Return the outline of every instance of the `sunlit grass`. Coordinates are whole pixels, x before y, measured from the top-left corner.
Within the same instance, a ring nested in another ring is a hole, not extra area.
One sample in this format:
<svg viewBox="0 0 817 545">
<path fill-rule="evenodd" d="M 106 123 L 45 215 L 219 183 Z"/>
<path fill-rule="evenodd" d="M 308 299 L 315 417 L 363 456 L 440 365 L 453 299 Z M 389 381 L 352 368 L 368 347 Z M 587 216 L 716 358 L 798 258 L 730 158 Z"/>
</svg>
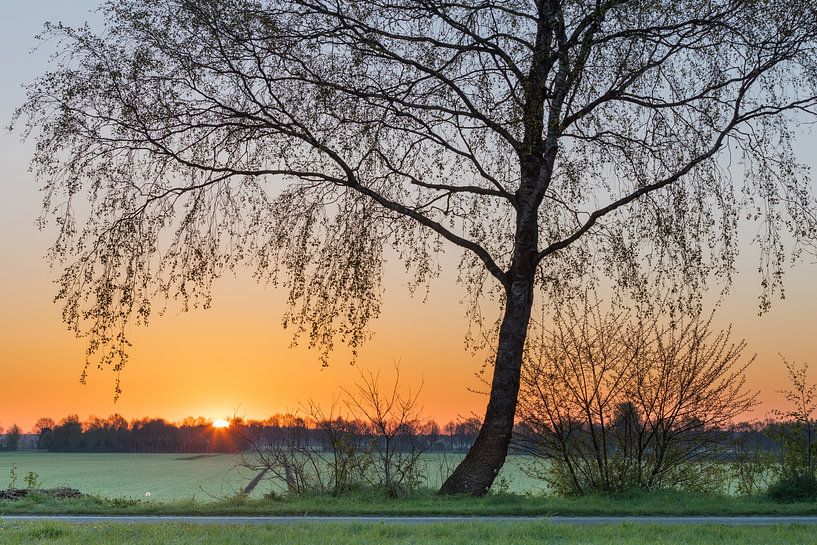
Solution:
<svg viewBox="0 0 817 545">
<path fill-rule="evenodd" d="M 383 524 L 340 523 L 324 524 L 307 523 L 269 526 L 208 526 L 177 524 L 145 525 L 98 524 L 82 526 L 53 523 L 0 523 L 0 541 L 5 545 L 52 544 L 56 545 L 151 544 L 242 545 L 250 543 L 276 544 L 396 545 L 401 544 L 470 545 L 482 543 L 524 545 L 533 544 L 637 545 L 700 545 L 717 544 L 774 545 L 814 544 L 814 528 L 794 525 L 757 527 L 698 526 L 660 526 L 624 524 L 597 526 L 573 526 L 555 525 L 542 522 L 508 523 Z"/>
</svg>

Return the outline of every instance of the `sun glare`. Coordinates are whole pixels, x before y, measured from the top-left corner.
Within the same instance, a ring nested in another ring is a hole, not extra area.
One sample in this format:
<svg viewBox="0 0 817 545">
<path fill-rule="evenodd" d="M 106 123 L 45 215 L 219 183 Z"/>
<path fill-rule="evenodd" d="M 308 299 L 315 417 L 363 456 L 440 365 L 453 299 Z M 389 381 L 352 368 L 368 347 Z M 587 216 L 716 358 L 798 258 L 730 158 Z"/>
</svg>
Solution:
<svg viewBox="0 0 817 545">
<path fill-rule="evenodd" d="M 212 426 L 215 428 L 227 428 L 230 426 L 230 422 L 228 420 L 222 419 L 216 419 L 218 420 L 213 421 Z"/>
</svg>

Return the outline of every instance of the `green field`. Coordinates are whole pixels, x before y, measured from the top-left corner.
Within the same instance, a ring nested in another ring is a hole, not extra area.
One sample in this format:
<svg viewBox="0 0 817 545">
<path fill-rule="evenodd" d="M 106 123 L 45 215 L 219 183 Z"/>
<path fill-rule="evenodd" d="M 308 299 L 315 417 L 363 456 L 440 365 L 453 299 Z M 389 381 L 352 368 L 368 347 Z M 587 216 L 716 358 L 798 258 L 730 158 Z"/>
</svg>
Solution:
<svg viewBox="0 0 817 545">
<path fill-rule="evenodd" d="M 227 455 L 156 454 L 66 454 L 62 453 L 20 452 L 14 453 L 0 453 L 0 489 L 8 484 L 10 470 L 13 464 L 17 466 L 18 478 L 17 487 L 24 487 L 23 478 L 30 470 L 38 474 L 43 486 L 47 488 L 65 486 L 76 488 L 85 493 L 114 498 L 140 498 L 153 501 L 168 501 L 186 498 L 194 498 L 202 500 L 227 496 L 242 488 L 249 480 L 249 471 L 236 468 L 237 456 Z"/>
<path fill-rule="evenodd" d="M 79 454 L 32 452 L 0 452 L 0 489 L 8 485 L 10 468 L 16 464 L 18 475 L 17 487 L 25 487 L 24 478 L 29 471 L 37 473 L 44 487 L 70 486 L 84 493 L 113 498 L 128 498 L 152 501 L 170 501 L 193 498 L 201 502 L 230 496 L 243 489 L 255 474 L 245 468 L 239 467 L 240 457 L 235 455 L 157 454 Z M 506 491 L 519 493 L 541 492 L 546 488 L 543 482 L 529 478 L 520 470 L 519 465 L 528 461 L 526 457 L 516 456 L 509 459 L 502 471 L 497 486 L 507 484 Z M 436 488 L 440 483 L 446 467 L 459 461 L 457 456 L 432 454 L 426 456 L 427 487 Z M 280 485 L 265 479 L 254 491 L 253 496 L 258 497 L 271 491 L 282 492 Z"/>
<path fill-rule="evenodd" d="M 423 544 L 448 545 L 469 545 L 483 543 L 525 545 L 540 544 L 545 545 L 569 543 L 579 545 L 705 545 L 713 544 L 770 545 L 812 545 L 815 541 L 814 527 L 796 525 L 756 527 L 698 526 L 658 526 L 625 524 L 598 526 L 559 526 L 542 522 L 522 523 L 502 523 L 394 524 L 302 524 L 265 526 L 207 526 L 172 524 L 152 525 L 124 525 L 96 524 L 92 526 L 75 526 L 51 523 L 0 523 L 0 541 L 5 545 L 51 544 L 58 545 L 88 545 L 122 543 L 137 545 L 174 544 L 178 545 L 311 544 L 359 545 L 364 544 L 393 545 Z"/>
<path fill-rule="evenodd" d="M 676 491 L 634 492 L 616 495 L 591 495 L 580 497 L 559 497 L 547 494 L 544 483 L 528 478 L 519 468 L 530 460 L 521 456 L 511 456 L 498 479 L 499 485 L 494 493 L 482 498 L 436 496 L 434 492 L 444 471 L 439 468 L 457 461 L 438 455 L 426 456 L 428 485 L 398 500 L 385 496 L 383 491 L 365 490 L 336 497 L 329 495 L 286 495 L 269 481 L 263 481 L 249 498 L 239 493 L 254 476 L 250 471 L 237 467 L 240 457 L 231 455 L 153 454 L 75 454 L 20 452 L 0 454 L 0 488 L 7 487 L 11 466 L 17 467 L 17 487 L 25 487 L 25 475 L 30 471 L 38 473 L 42 488 L 71 486 L 88 495 L 77 499 L 58 499 L 34 495 L 19 501 L 0 501 L 0 515 L 16 513 L 134 514 L 337 515 L 595 515 L 778 515 L 817 514 L 817 502 L 777 503 L 764 498 Z"/>
</svg>

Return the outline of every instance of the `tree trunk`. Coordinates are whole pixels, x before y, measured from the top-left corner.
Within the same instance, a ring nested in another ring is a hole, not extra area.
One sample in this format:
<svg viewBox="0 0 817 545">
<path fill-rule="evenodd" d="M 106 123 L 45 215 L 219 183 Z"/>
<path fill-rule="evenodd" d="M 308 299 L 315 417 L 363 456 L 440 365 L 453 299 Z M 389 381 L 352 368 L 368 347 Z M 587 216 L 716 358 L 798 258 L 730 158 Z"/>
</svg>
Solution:
<svg viewBox="0 0 817 545">
<path fill-rule="evenodd" d="M 463 460 L 443 484 L 439 492 L 444 495 L 465 494 L 480 496 L 488 492 L 505 460 L 512 435 L 520 381 L 523 353 L 533 302 L 534 275 L 536 270 L 538 241 L 538 209 L 547 186 L 543 181 L 543 162 L 537 153 L 521 162 L 521 183 L 516 195 L 516 207 L 517 211 L 513 258 L 507 276 L 505 309 L 499 335 L 494 371 L 486 414 L 477 438 Z"/>
<path fill-rule="evenodd" d="M 525 278 L 515 279 L 507 291 L 507 302 L 501 327 L 489 401 L 482 427 L 475 442 L 463 460 L 442 486 L 439 492 L 444 495 L 457 494 L 484 495 L 490 488 L 504 462 L 512 434 L 519 387 L 523 352 L 532 307 L 533 291 L 532 274 Z"/>
</svg>

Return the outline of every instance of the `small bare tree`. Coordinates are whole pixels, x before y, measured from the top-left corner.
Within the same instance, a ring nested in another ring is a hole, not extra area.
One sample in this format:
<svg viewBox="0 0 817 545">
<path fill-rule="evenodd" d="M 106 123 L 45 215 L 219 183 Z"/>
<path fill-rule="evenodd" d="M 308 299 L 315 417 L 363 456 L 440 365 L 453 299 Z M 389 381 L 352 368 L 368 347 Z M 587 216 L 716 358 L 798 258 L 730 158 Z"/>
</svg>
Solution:
<svg viewBox="0 0 817 545">
<path fill-rule="evenodd" d="M 587 297 L 567 305 L 556 315 L 554 329 L 545 332 L 530 348 L 523 376 L 519 416 L 521 423 L 517 443 L 535 455 L 546 459 L 549 465 L 545 476 L 561 492 L 616 491 L 635 487 L 648 488 L 701 485 L 711 473 L 703 474 L 689 470 L 689 464 L 713 462 L 725 445 L 731 420 L 756 404 L 756 394 L 746 391 L 744 373 L 751 360 L 740 361 L 746 343 L 730 341 L 730 330 L 711 333 L 711 317 L 693 316 L 664 324 L 656 312 L 633 313 L 620 310 L 603 311 L 598 301 Z"/>
<path fill-rule="evenodd" d="M 331 488 L 327 483 L 327 462 L 321 452 L 316 449 L 309 436 L 309 424 L 306 419 L 291 415 L 286 415 L 277 433 L 263 432 L 259 433 L 251 429 L 245 430 L 244 438 L 249 447 L 249 451 L 242 453 L 239 465 L 262 475 L 268 474 L 270 479 L 284 484 L 289 493 L 302 494 L 315 491 L 326 492 Z"/>
<path fill-rule="evenodd" d="M 337 403 L 333 403 L 328 411 L 313 401 L 304 404 L 305 418 L 290 415 L 273 431 L 247 433 L 244 438 L 249 446 L 249 452 L 243 453 L 239 465 L 285 485 L 287 491 L 296 494 L 317 493 L 338 495 L 362 486 L 368 467 L 371 463 L 360 446 L 361 426 L 339 415 Z"/>
<path fill-rule="evenodd" d="M 785 471 L 807 476 L 813 480 L 817 474 L 817 384 L 809 383 L 807 378 L 808 364 L 798 365 L 783 358 L 787 371 L 790 388 L 781 391 L 789 405 L 787 409 L 773 409 L 774 416 L 782 420 L 773 434 L 781 445 L 782 465 Z"/>
<path fill-rule="evenodd" d="M 242 456 L 241 465 L 256 472 L 268 472 L 272 479 L 285 484 L 288 492 L 301 494 L 313 492 L 339 494 L 361 487 L 382 488 L 390 495 L 396 496 L 417 487 L 423 479 L 421 457 L 437 435 L 428 432 L 432 426 L 423 419 L 418 401 L 421 388 L 415 392 L 401 389 L 399 367 L 397 367 L 394 382 L 384 390 L 378 373 L 361 371 L 360 379 L 351 389 L 342 391 L 342 396 L 334 401 L 328 410 L 311 400 L 303 405 L 304 418 L 290 416 L 273 432 L 249 434 L 244 438 L 250 446 L 250 452 Z M 348 409 L 344 415 L 341 407 Z"/>
<path fill-rule="evenodd" d="M 817 497 L 817 419 L 817 385 L 807 382 L 808 363 L 798 365 L 783 358 L 786 367 L 790 386 L 781 392 L 790 406 L 773 411 L 774 416 L 781 420 L 771 423 L 767 428 L 767 433 L 779 445 L 779 456 L 774 477 L 766 492 L 770 498 L 780 501 L 814 501 Z"/>
<path fill-rule="evenodd" d="M 418 400 L 421 387 L 415 392 L 401 390 L 399 366 L 395 366 L 395 378 L 390 388 L 384 390 L 381 386 L 379 373 L 361 371 L 361 379 L 352 390 L 347 390 L 347 405 L 354 418 L 364 423 L 368 432 L 367 453 L 372 463 L 368 475 L 368 484 L 384 488 L 389 495 L 396 496 L 408 489 L 416 488 L 422 479 L 420 457 L 429 447 L 428 436 L 420 433 L 425 426 Z"/>
</svg>

